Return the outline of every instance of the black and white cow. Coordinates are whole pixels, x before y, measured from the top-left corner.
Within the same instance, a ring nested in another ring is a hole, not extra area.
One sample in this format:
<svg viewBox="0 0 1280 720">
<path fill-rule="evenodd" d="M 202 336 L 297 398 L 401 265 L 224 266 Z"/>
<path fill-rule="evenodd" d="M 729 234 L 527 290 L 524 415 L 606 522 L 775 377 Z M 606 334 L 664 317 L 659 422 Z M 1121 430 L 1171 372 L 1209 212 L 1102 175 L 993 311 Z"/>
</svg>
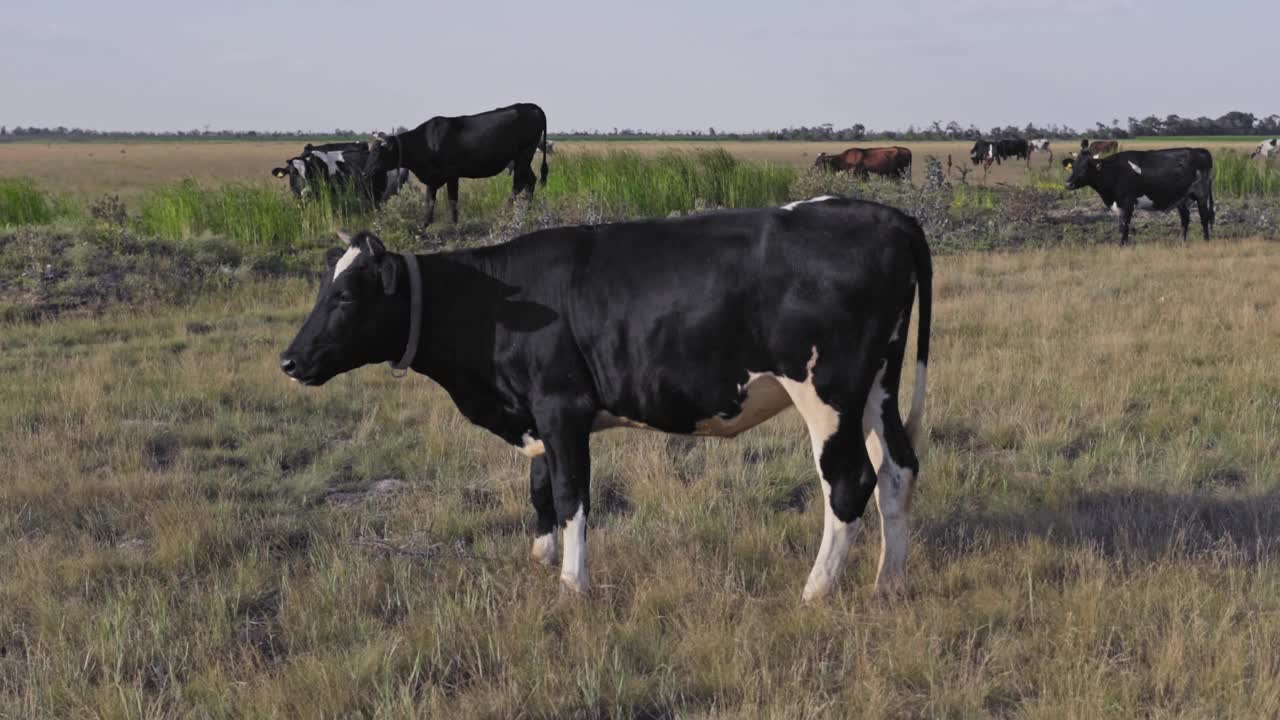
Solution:
<svg viewBox="0 0 1280 720">
<path fill-rule="evenodd" d="M 977 140 L 971 150 L 970 158 L 975 166 L 981 162 L 988 170 L 992 163 L 1001 164 L 1003 160 L 1013 157 L 1029 160 L 1030 154 L 1029 145 L 1026 140 L 1014 138 L 1014 139 L 987 140 L 981 139 Z"/>
<path fill-rule="evenodd" d="M 1250 156 L 1251 159 L 1259 156 L 1265 159 L 1269 159 L 1274 155 L 1280 155 L 1280 139 L 1273 138 L 1260 143 L 1255 150 Z"/>
<path fill-rule="evenodd" d="M 1178 148 L 1152 151 L 1125 151 L 1103 158 L 1096 158 L 1085 149 L 1075 158 L 1064 158 L 1063 165 L 1071 170 L 1065 184 L 1069 191 L 1091 186 L 1098 193 L 1104 204 L 1119 216 L 1122 245 L 1127 243 L 1134 209 L 1165 211 L 1176 207 L 1180 217 L 1183 240 L 1186 241 L 1190 219 L 1190 202 L 1196 202 L 1204 238 L 1208 241 L 1210 227 L 1216 218 L 1212 193 L 1213 161 L 1210 152 L 1199 148 Z"/>
<path fill-rule="evenodd" d="M 1041 138 L 1028 141 L 1028 149 L 1029 153 L 1040 152 L 1044 152 L 1048 154 L 1048 162 L 1052 164 L 1053 158 L 1053 152 L 1050 139 Z"/>
<path fill-rule="evenodd" d="M 542 151 L 541 184 L 545 185 L 548 175 L 545 114 L 538 105 L 522 103 L 475 115 L 452 117 L 436 116 L 409 131 L 392 136 L 378 136 L 369 146 L 370 155 L 367 168 L 368 173 L 384 172 L 396 168 L 407 168 L 426 186 L 427 224 L 433 222 L 437 191 L 442 185 L 447 187 L 452 220 L 458 221 L 458 184 L 460 178 L 484 178 L 497 175 L 513 163 L 512 199 L 522 191 L 532 196 L 537 179 L 530 164 L 541 142 Z"/>
<path fill-rule="evenodd" d="M 306 197 L 312 194 L 314 186 L 322 185 L 332 192 L 343 190 L 359 192 L 376 206 L 381 204 L 399 192 L 408 179 L 408 170 L 393 169 L 385 173 L 369 176 L 364 173 L 369 152 L 367 144 L 359 142 L 345 142 L 317 145 L 307 144 L 301 154 L 289 159 L 284 166 L 272 169 L 272 176 L 279 178 L 289 177 L 290 189 L 296 197 Z"/>
<path fill-rule="evenodd" d="M 711 212 L 686 217 L 542 230 L 493 247 L 421 255 L 387 252 L 378 238 L 365 232 L 330 252 L 315 307 L 280 360 L 284 374 L 311 387 L 363 365 L 386 362 L 427 375 L 444 387 L 464 416 L 531 457 L 531 499 L 537 516 L 532 558 L 549 566 L 557 559 L 557 528 L 565 535 L 560 579 L 570 591 L 587 591 L 586 527 L 590 512 L 590 434 L 623 427 L 732 438 L 794 405 L 807 423 L 824 496 L 825 522 L 821 547 L 802 596 L 811 601 L 832 591 L 868 500 L 875 490 L 884 533 L 876 587 L 885 592 L 901 587 L 907 553 L 909 499 L 920 468 L 912 443 L 921 440 L 931 319 L 931 254 L 919 223 L 899 211 L 874 203 L 824 197 L 776 208 Z M 914 395 L 905 428 L 898 410 L 898 388 L 916 292 L 920 298 Z"/>
</svg>

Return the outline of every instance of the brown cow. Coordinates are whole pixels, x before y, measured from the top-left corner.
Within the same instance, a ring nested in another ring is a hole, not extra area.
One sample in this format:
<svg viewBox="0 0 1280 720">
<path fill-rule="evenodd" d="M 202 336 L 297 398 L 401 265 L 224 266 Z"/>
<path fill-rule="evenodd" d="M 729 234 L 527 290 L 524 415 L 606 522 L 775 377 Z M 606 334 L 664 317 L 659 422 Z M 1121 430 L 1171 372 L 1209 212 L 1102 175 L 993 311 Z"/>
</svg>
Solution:
<svg viewBox="0 0 1280 720">
<path fill-rule="evenodd" d="M 1118 151 L 1119 145 L 1118 141 L 1114 140 L 1101 140 L 1089 142 L 1087 139 L 1082 139 L 1081 144 L 1082 150 L 1086 150 L 1096 157 L 1096 156 L 1114 153 Z"/>
<path fill-rule="evenodd" d="M 833 172 L 844 171 L 865 180 L 872 173 L 887 177 L 896 177 L 909 180 L 912 161 L 911 151 L 904 147 L 894 146 L 882 148 L 851 148 L 834 155 L 820 153 L 815 160 L 814 166 Z"/>
</svg>

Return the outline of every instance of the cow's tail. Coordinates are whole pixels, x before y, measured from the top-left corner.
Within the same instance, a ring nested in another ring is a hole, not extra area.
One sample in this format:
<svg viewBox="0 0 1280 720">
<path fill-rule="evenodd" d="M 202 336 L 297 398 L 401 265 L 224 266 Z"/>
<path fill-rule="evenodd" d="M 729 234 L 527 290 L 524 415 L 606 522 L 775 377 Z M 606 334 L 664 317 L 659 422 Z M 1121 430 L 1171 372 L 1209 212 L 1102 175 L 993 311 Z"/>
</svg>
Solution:
<svg viewBox="0 0 1280 720">
<path fill-rule="evenodd" d="M 915 264 L 919 305 L 917 323 L 917 360 L 911 404 L 905 427 L 912 446 L 918 456 L 926 451 L 928 438 L 924 428 L 929 345 L 931 330 L 932 283 L 932 265 L 931 254 L 925 234 L 919 224 L 913 220 L 912 237 L 910 250 Z"/>
<path fill-rule="evenodd" d="M 544 127 L 542 135 L 542 161 L 540 171 L 540 186 L 545 187 L 548 177 L 547 146 L 547 129 L 545 115 L 544 113 Z"/>
</svg>

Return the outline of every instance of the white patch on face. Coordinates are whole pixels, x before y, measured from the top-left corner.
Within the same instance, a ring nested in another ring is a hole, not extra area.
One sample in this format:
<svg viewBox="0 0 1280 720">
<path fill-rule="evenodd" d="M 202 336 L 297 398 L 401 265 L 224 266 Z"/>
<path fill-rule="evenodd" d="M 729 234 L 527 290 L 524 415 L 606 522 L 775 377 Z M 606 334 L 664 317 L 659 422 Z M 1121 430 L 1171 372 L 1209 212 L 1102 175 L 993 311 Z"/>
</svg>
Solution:
<svg viewBox="0 0 1280 720">
<path fill-rule="evenodd" d="M 543 441 L 532 436 L 530 432 L 526 432 L 522 437 L 522 445 L 518 450 L 527 457 L 531 458 L 535 458 L 544 454 L 545 448 Z"/>
<path fill-rule="evenodd" d="M 586 530 L 586 518 L 583 506 L 580 505 L 575 515 L 566 524 L 564 531 L 564 554 L 561 569 L 561 583 L 567 589 L 579 594 L 586 593 L 590 587 L 587 569 Z"/>
<path fill-rule="evenodd" d="M 1136 207 L 1142 210 L 1150 210 L 1154 208 L 1154 203 L 1151 199 L 1144 195 L 1139 197 L 1137 200 Z"/>
<path fill-rule="evenodd" d="M 306 163 L 300 159 L 294 159 L 290 161 L 290 163 L 294 169 L 301 177 L 306 178 Z"/>
<path fill-rule="evenodd" d="M 353 264 L 360 254 L 360 250 L 354 246 L 348 248 L 344 255 L 340 258 L 335 266 L 335 270 L 333 278 L 335 280 L 347 269 Z"/>
<path fill-rule="evenodd" d="M 1141 168 L 1135 163 L 1129 160 L 1128 164 L 1135 173 L 1139 175 L 1143 175 Z"/>
<path fill-rule="evenodd" d="M 538 536 L 534 539 L 531 552 L 531 556 L 534 561 L 546 566 L 552 566 L 556 562 L 558 555 L 558 551 L 555 531 Z"/>
<path fill-rule="evenodd" d="M 798 206 L 802 204 L 814 203 L 837 199 L 835 196 L 824 195 L 805 200 L 795 201 L 781 206 L 781 209 L 792 211 Z"/>
</svg>

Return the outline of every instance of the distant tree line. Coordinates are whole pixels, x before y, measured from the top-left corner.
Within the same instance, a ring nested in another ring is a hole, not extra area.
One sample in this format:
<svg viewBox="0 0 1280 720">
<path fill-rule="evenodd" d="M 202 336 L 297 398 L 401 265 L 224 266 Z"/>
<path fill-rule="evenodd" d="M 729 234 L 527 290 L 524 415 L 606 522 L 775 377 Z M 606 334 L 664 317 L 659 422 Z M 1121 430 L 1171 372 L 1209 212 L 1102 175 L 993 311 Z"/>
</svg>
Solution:
<svg viewBox="0 0 1280 720">
<path fill-rule="evenodd" d="M 1143 118 L 1129 117 L 1125 126 L 1116 118 L 1109 124 L 1098 122 L 1094 127 L 1078 129 L 1056 124 L 994 127 L 984 130 L 974 125 L 963 126 L 954 121 L 944 124 L 938 120 L 922 128 L 913 125 L 903 130 L 869 130 L 862 122 L 838 129 L 831 123 L 782 129 L 742 132 L 724 132 L 712 127 L 702 130 L 655 132 L 626 128 L 613 128 L 609 131 L 590 130 L 550 133 L 553 139 L 690 140 L 860 141 L 972 140 L 984 137 L 1012 137 L 1061 139 L 1085 136 L 1108 139 L 1140 137 L 1226 135 L 1280 136 L 1280 115 L 1257 116 L 1243 111 L 1231 111 L 1215 119 L 1206 117 L 1188 118 L 1170 114 L 1162 119 L 1153 115 Z M 365 138 L 369 134 L 339 127 L 329 134 L 306 131 L 248 131 L 203 129 L 168 132 L 134 131 L 101 131 L 59 126 L 55 128 L 0 126 L 0 142 L 31 140 L 169 140 L 173 139 L 265 141 L 280 140 L 332 140 Z M 403 132 L 406 128 L 397 126 L 392 132 Z"/>
</svg>

